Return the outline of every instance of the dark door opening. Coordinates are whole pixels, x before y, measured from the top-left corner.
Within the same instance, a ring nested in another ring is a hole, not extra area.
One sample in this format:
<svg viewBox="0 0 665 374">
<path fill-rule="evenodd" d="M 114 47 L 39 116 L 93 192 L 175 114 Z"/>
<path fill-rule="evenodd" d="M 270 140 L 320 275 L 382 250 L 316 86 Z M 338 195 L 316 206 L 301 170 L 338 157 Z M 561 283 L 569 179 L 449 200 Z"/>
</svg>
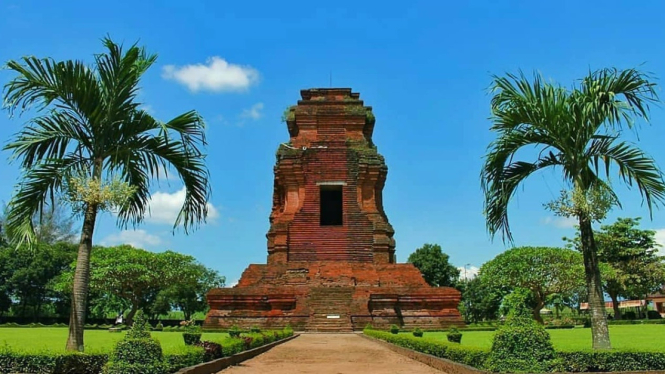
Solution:
<svg viewBox="0 0 665 374">
<path fill-rule="evenodd" d="M 343 225 L 343 201 L 342 186 L 332 185 L 334 186 L 320 186 L 320 226 L 338 226 Z"/>
</svg>

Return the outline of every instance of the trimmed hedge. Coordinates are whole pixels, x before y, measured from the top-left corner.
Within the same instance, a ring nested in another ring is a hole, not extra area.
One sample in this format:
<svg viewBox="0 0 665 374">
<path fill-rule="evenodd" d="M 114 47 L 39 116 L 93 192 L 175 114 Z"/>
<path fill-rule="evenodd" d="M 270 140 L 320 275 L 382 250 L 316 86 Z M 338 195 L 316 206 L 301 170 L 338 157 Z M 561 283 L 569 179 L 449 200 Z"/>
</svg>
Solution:
<svg viewBox="0 0 665 374">
<path fill-rule="evenodd" d="M 475 347 L 463 346 L 462 345 L 421 339 L 405 334 L 399 334 L 397 335 L 382 331 L 372 330 L 364 330 L 364 334 L 399 346 L 453 361 L 482 369 L 489 355 L 489 350 Z"/>
<path fill-rule="evenodd" d="M 9 347 L 0 345 L 0 374 L 13 373 L 58 374 L 101 374 L 110 354 L 56 353 L 50 352 L 28 353 L 12 351 Z M 164 361 L 169 374 L 184 368 L 206 362 L 206 352 L 200 346 L 187 346 L 177 353 L 164 354 Z M 248 345 L 250 349 L 292 336 L 293 330 L 281 330 L 279 331 L 267 331 L 257 334 L 242 334 L 252 338 Z M 233 341 L 222 346 L 222 357 L 226 357 L 246 350 L 244 339 L 234 339 Z"/>
<path fill-rule="evenodd" d="M 608 320 L 608 324 L 611 325 L 622 325 L 643 324 L 665 324 L 665 319 L 658 319 L 636 320 L 630 320 L 624 319 L 622 320 Z"/>
<path fill-rule="evenodd" d="M 33 353 L 13 352 L 5 348 L 0 348 L 0 373 L 26 373 L 49 374 L 97 374 L 101 372 L 108 359 L 108 354 L 55 353 Z"/>
<path fill-rule="evenodd" d="M 577 372 L 583 371 L 588 372 L 632 371 L 665 370 L 665 353 L 661 352 L 641 352 L 620 350 L 602 351 L 596 352 L 590 350 L 586 351 L 564 352 L 557 352 L 557 356 L 561 359 L 561 366 L 560 371 Z"/>
<path fill-rule="evenodd" d="M 559 351 L 555 353 L 557 367 L 553 368 L 558 372 L 602 372 L 665 370 L 665 352 L 640 352 L 624 350 L 598 351 L 586 350 L 570 352 Z M 402 334 L 394 335 L 389 332 L 365 329 L 364 334 L 387 342 L 402 347 L 467 365 L 483 370 L 487 370 L 486 363 L 490 353 L 488 349 L 461 345 L 440 341 L 433 341 L 414 337 L 409 334 Z"/>
</svg>

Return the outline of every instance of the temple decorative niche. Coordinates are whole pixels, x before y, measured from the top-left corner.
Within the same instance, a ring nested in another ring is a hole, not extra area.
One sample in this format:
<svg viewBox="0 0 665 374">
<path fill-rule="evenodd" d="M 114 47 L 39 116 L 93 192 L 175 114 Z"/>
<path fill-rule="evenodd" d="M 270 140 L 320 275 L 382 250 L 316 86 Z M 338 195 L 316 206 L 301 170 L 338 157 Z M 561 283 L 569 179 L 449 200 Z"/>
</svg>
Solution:
<svg viewBox="0 0 665 374">
<path fill-rule="evenodd" d="M 245 271 L 236 287 L 210 290 L 207 298 L 211 308 L 205 322 L 205 328 L 226 328 L 233 325 L 246 326 L 280 327 L 289 324 L 299 330 L 332 331 L 347 331 L 363 328 L 367 322 L 378 326 L 394 324 L 417 327 L 441 327 L 462 323 L 457 307 L 461 296 L 457 290 L 445 287 L 429 287 L 413 264 L 395 264 L 394 231 L 383 208 L 382 192 L 386 181 L 388 169 L 372 140 L 375 122 L 371 107 L 365 105 L 351 89 L 333 88 L 301 90 L 301 100 L 286 111 L 284 117 L 290 137 L 289 141 L 279 145 L 276 158 L 270 227 L 266 236 L 268 253 L 267 265 L 252 264 Z"/>
</svg>

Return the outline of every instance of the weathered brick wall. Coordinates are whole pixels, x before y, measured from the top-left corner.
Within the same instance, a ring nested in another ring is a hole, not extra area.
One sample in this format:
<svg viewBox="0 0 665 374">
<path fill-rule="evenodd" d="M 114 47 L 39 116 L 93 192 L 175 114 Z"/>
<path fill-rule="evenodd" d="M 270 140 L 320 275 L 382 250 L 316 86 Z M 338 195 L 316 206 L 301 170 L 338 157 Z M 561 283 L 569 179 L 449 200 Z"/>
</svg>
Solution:
<svg viewBox="0 0 665 374">
<path fill-rule="evenodd" d="M 357 95 L 346 89 L 302 91 L 303 98 L 287 117 L 287 122 L 291 136 L 290 144 L 279 146 L 275 169 L 275 185 L 271 218 L 271 227 L 268 234 L 269 263 L 283 263 L 289 261 L 336 261 L 389 263 L 394 262 L 394 248 L 393 231 L 383 210 L 381 195 L 387 172 L 386 164 L 371 143 L 374 121 L 371 108 L 365 107 Z M 343 226 L 320 226 L 320 188 L 318 184 L 324 182 L 343 182 Z"/>
</svg>

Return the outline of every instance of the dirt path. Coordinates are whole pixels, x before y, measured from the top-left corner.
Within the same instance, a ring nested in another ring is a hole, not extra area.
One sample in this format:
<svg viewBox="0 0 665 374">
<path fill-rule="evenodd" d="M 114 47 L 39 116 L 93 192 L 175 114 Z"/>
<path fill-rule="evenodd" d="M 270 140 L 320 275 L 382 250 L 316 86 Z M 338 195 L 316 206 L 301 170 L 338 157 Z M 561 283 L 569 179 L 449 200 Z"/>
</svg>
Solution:
<svg viewBox="0 0 665 374">
<path fill-rule="evenodd" d="M 374 374 L 397 373 L 420 374 L 441 374 L 441 372 L 421 363 L 405 357 L 388 349 L 354 334 L 303 334 L 297 338 L 273 348 L 267 352 L 233 367 L 223 370 L 218 374 L 257 374 L 261 373 L 278 374 L 306 373 L 327 374 L 349 374 L 353 373 Z"/>
</svg>

